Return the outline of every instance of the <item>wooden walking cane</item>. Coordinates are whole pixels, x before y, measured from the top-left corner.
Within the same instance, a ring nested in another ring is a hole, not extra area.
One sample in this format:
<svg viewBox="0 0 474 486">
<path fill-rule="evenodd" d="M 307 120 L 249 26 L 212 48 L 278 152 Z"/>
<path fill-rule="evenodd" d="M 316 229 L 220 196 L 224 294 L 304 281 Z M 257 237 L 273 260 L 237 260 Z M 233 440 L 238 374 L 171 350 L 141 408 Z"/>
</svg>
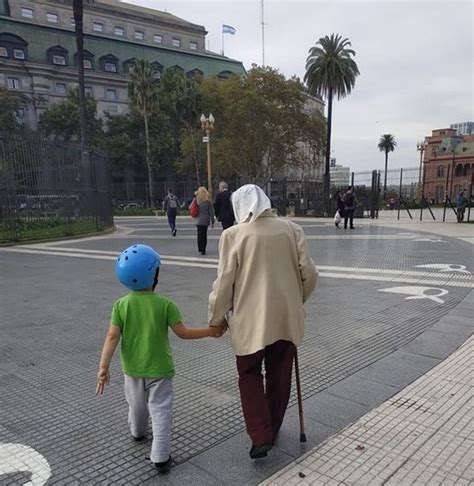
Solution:
<svg viewBox="0 0 474 486">
<path fill-rule="evenodd" d="M 296 345 L 295 348 L 294 357 L 295 373 L 297 393 L 298 406 L 300 429 L 300 442 L 306 442 L 306 437 L 304 425 L 303 406 L 301 390 L 300 374 L 299 369 L 298 355 Z"/>
</svg>

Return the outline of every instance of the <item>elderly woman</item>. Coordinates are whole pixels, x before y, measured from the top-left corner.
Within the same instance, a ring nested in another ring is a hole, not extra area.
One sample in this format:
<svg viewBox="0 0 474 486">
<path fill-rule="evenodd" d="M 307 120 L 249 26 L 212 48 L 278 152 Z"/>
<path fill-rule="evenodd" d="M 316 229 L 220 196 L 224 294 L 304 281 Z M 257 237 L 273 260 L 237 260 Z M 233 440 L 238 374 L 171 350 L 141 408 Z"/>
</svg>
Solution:
<svg viewBox="0 0 474 486">
<path fill-rule="evenodd" d="M 209 192 L 205 187 L 200 186 L 195 193 L 197 203 L 199 207 L 199 212 L 196 221 L 198 250 L 202 255 L 206 255 L 207 239 L 207 233 L 210 223 L 213 227 L 215 220 L 213 206 L 211 202 Z"/>
<path fill-rule="evenodd" d="M 223 232 L 220 239 L 218 274 L 209 297 L 209 325 L 220 325 L 227 319 L 236 358 L 242 407 L 248 433 L 252 441 L 251 459 L 265 457 L 276 439 L 285 414 L 290 394 L 292 366 L 296 346 L 301 344 L 304 332 L 304 303 L 315 289 L 317 274 L 302 228 L 290 221 L 275 217 L 270 210 L 271 202 L 260 187 L 253 185 L 245 185 L 232 194 L 232 203 L 237 224 Z M 266 363 L 265 388 L 262 373 L 262 362 Z"/>
</svg>

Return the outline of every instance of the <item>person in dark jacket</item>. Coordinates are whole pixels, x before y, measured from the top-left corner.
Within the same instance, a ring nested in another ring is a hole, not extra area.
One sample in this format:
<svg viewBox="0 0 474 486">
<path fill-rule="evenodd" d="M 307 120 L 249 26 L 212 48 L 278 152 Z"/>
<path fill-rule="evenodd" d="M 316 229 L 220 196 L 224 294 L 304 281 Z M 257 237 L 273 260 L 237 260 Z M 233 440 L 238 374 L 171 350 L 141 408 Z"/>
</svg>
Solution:
<svg viewBox="0 0 474 486">
<path fill-rule="evenodd" d="M 343 199 L 344 205 L 344 229 L 348 229 L 347 228 L 348 219 L 350 224 L 350 229 L 354 229 L 353 222 L 354 213 L 357 205 L 357 200 L 355 195 L 351 186 L 349 186 L 345 194 Z"/>
<path fill-rule="evenodd" d="M 199 209 L 199 213 L 196 219 L 198 251 L 203 255 L 206 255 L 207 237 L 207 233 L 209 225 L 214 226 L 214 220 L 215 222 L 213 206 L 211 202 L 209 193 L 205 187 L 200 186 L 195 193 L 196 198 Z"/>
<path fill-rule="evenodd" d="M 165 198 L 163 204 L 163 208 L 167 215 L 168 221 L 170 228 L 172 236 L 175 237 L 177 232 L 176 223 L 176 218 L 179 206 L 179 200 L 174 194 L 172 189 L 168 189 L 168 194 Z"/>
<path fill-rule="evenodd" d="M 232 193 L 228 188 L 228 184 L 224 181 L 219 182 L 219 192 L 216 197 L 214 205 L 214 209 L 215 215 L 218 221 L 221 222 L 223 230 L 233 226 L 235 219 L 232 207 L 231 201 L 231 197 Z"/>
</svg>

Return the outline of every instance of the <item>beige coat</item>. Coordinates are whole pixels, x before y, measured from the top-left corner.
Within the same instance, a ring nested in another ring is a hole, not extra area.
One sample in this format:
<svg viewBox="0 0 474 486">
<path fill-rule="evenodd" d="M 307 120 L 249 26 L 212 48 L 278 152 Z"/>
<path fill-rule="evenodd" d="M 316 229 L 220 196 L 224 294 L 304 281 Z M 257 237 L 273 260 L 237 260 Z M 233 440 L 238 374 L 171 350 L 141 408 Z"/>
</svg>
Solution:
<svg viewBox="0 0 474 486">
<path fill-rule="evenodd" d="M 311 258 L 305 236 L 302 228 L 290 221 L 277 218 L 269 212 L 266 212 L 254 222 L 238 224 L 224 231 L 220 237 L 218 275 L 209 298 L 209 325 L 216 325 L 222 322 L 226 313 L 232 309 L 232 315 L 229 320 L 229 328 L 236 356 L 252 354 L 281 339 L 290 341 L 299 346 L 303 340 L 305 314 L 303 305 L 315 288 L 318 274 Z"/>
</svg>

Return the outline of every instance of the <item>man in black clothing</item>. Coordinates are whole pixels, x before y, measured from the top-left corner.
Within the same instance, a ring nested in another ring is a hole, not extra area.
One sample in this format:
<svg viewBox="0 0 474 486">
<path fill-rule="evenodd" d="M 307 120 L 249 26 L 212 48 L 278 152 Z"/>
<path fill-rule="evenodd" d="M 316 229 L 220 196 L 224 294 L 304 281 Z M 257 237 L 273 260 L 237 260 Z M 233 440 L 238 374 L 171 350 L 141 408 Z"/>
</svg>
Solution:
<svg viewBox="0 0 474 486">
<path fill-rule="evenodd" d="M 165 198 L 163 204 L 163 208 L 167 215 L 168 221 L 170 228 L 172 236 L 175 237 L 177 232 L 176 223 L 176 218 L 179 206 L 179 200 L 174 194 L 172 189 L 168 189 L 168 194 Z"/>
<path fill-rule="evenodd" d="M 219 192 L 216 197 L 214 205 L 214 210 L 217 220 L 221 222 L 223 230 L 233 226 L 235 219 L 232 207 L 231 200 L 231 191 L 229 191 L 228 184 L 224 181 L 219 182 Z"/>
<path fill-rule="evenodd" d="M 353 223 L 353 219 L 355 210 L 357 204 L 357 200 L 352 187 L 348 187 L 347 191 L 344 195 L 343 201 L 344 203 L 344 229 L 347 229 L 347 224 L 349 219 L 350 225 L 350 229 L 354 229 Z"/>
</svg>

